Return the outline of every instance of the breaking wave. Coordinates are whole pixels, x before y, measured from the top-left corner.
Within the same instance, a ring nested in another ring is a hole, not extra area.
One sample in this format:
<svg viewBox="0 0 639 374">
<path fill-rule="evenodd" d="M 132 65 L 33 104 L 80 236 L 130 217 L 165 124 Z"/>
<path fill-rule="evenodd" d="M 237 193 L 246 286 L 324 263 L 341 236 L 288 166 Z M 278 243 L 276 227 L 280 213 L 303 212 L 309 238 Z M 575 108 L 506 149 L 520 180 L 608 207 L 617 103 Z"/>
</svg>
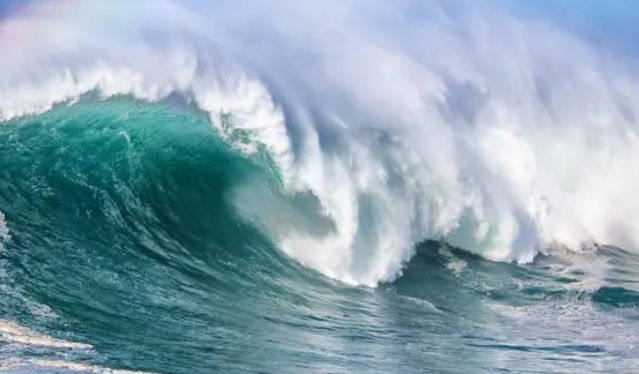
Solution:
<svg viewBox="0 0 639 374">
<path fill-rule="evenodd" d="M 57 104 L 71 105 L 88 94 L 109 97 L 128 95 L 140 100 L 184 103 L 206 113 L 219 135 L 246 157 L 264 151 L 273 163 L 281 194 L 278 198 L 258 183 L 247 183 L 234 190 L 233 203 L 244 218 L 266 233 L 282 252 L 323 274 L 349 283 L 371 285 L 394 279 L 412 256 L 416 243 L 436 239 L 493 260 L 527 262 L 559 245 L 576 251 L 594 244 L 611 244 L 633 251 L 639 248 L 639 222 L 627 218 L 639 215 L 639 202 L 635 197 L 639 175 L 629 172 L 639 160 L 639 140 L 636 123 L 639 81 L 624 61 L 616 61 L 568 31 L 530 15 L 514 16 L 510 8 L 492 3 L 403 1 L 403 7 L 392 7 L 384 1 L 331 1 L 321 5 L 280 1 L 276 4 L 255 0 L 241 9 L 222 2 L 214 7 L 206 2 L 137 1 L 37 2 L 10 15 L 0 26 L 3 59 L 0 63 L 0 117 L 5 121 L 48 111 Z M 308 204 L 291 203 L 298 196 L 306 196 Z M 285 7 L 299 16 L 293 19 L 284 16 Z"/>
<path fill-rule="evenodd" d="M 639 286 L 639 174 L 634 171 L 639 160 L 639 78 L 633 53 L 636 21 L 606 22 L 610 30 L 587 30 L 602 25 L 607 12 L 617 11 L 631 18 L 637 5 L 548 1 L 541 5 L 512 0 L 248 0 L 238 1 L 172 0 L 10 0 L 0 2 L 0 372 L 165 373 L 388 373 L 623 372 L 639 366 L 636 339 Z M 587 13 L 596 14 L 595 21 L 580 23 Z"/>
</svg>

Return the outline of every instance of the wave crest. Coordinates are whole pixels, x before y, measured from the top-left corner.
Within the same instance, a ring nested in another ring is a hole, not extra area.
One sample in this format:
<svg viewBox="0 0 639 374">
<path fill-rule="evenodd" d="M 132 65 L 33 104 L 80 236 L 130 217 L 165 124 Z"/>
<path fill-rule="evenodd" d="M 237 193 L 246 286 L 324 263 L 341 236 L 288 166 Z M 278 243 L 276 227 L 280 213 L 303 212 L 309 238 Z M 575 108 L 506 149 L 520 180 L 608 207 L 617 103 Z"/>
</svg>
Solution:
<svg viewBox="0 0 639 374">
<path fill-rule="evenodd" d="M 408 0 L 392 7 L 382 1 L 310 2 L 303 5 L 288 1 L 264 2 L 257 0 L 240 8 L 225 4 L 212 9 L 204 2 L 193 2 L 187 9 L 169 1 L 111 2 L 89 1 L 80 6 L 81 17 L 49 8 L 45 23 L 38 6 L 1 23 L 0 32 L 28 39 L 16 56 L 0 63 L 0 115 L 3 120 L 43 111 L 97 89 L 105 96 L 128 94 L 144 100 L 161 100 L 176 92 L 190 98 L 199 108 L 210 113 L 212 124 L 244 153 L 265 146 L 279 168 L 287 195 L 311 192 L 319 201 L 321 216 L 335 223 L 319 236 L 296 222 L 296 208 L 279 205 L 264 207 L 269 195 L 257 186 L 236 191 L 236 202 L 247 217 L 268 230 L 285 253 L 324 274 L 350 283 L 371 285 L 396 277 L 417 243 L 426 239 L 441 240 L 497 261 L 529 261 L 556 243 L 576 249 L 593 242 L 614 244 L 633 250 L 639 249 L 639 224 L 630 219 L 639 213 L 639 203 L 634 196 L 639 177 L 629 172 L 639 159 L 638 114 L 633 104 L 639 97 L 638 79 L 612 59 L 565 30 L 487 4 L 464 2 L 464 11 L 437 1 L 426 4 Z M 116 34 L 110 27 L 116 16 L 123 26 Z M 239 131 L 248 135 L 251 141 L 233 136 Z M 4 39 L 0 51 L 13 47 Z M 283 8 L 299 17 L 284 17 Z"/>
</svg>

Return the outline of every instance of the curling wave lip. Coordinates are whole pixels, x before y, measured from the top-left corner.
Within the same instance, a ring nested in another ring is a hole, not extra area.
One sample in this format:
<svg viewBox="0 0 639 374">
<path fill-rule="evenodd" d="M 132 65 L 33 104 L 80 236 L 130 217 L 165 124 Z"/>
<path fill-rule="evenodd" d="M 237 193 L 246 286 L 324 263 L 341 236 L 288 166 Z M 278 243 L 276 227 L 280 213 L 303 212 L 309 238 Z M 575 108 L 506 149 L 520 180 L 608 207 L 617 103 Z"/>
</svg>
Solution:
<svg viewBox="0 0 639 374">
<path fill-rule="evenodd" d="M 412 1 L 399 8 L 381 0 L 364 5 L 359 1 L 296 4 L 285 0 L 269 3 L 258 1 L 241 9 L 225 3 L 214 6 L 204 2 L 88 1 L 72 8 L 50 6 L 41 18 L 37 5 L 10 20 L 15 38 L 31 36 L 23 52 L 3 61 L 0 76 L 0 117 L 7 119 L 48 110 L 56 103 L 69 103 L 94 90 L 106 97 L 128 95 L 155 102 L 178 92 L 210 115 L 211 124 L 230 139 L 239 131 L 249 135 L 251 142 L 233 142 L 247 154 L 266 146 L 280 170 L 285 188 L 292 194 L 309 191 L 319 199 L 323 216 L 334 222 L 334 231 L 318 238 L 301 230 L 279 230 L 269 212 L 242 211 L 264 227 L 287 255 L 331 277 L 353 284 L 372 285 L 395 278 L 412 255 L 415 244 L 427 239 L 443 241 L 495 261 L 529 262 L 558 245 L 578 251 L 593 242 L 616 245 L 635 251 L 639 248 L 639 223 L 626 218 L 639 215 L 639 203 L 633 196 L 639 177 L 628 172 L 639 158 L 639 143 L 634 102 L 639 95 L 638 78 L 622 64 L 603 56 L 585 41 L 559 27 L 518 18 L 496 4 L 463 1 L 451 11 L 436 1 L 423 4 Z M 413 18 L 407 9 L 418 9 L 428 22 Z M 284 8 L 297 13 L 296 19 L 284 18 Z M 114 31 L 110 25 L 116 20 L 121 27 Z M 601 184 L 601 179 L 620 182 Z"/>
</svg>

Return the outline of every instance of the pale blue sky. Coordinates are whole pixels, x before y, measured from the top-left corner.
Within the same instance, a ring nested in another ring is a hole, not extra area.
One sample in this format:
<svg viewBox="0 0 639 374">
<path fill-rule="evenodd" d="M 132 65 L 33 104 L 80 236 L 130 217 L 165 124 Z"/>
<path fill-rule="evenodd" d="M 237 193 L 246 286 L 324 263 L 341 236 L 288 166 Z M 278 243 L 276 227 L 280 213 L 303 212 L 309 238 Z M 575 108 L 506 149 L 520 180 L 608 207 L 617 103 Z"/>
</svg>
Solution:
<svg viewBox="0 0 639 374">
<path fill-rule="evenodd" d="M 594 42 L 600 47 L 619 52 L 629 53 L 639 58 L 639 0 L 477 0 L 487 5 L 507 4 L 511 11 L 522 16 L 528 16 L 541 17 Z M 8 11 L 19 4 L 23 4 L 29 1 L 59 1 L 57 0 L 0 0 L 0 18 L 6 17 Z M 193 3 L 193 0 L 175 0 L 187 3 Z M 240 0 L 235 3 L 241 7 L 242 1 Z M 411 3 L 410 2 L 397 2 L 397 4 Z M 423 0 L 427 1 L 438 1 L 436 0 Z"/>
<path fill-rule="evenodd" d="M 540 15 L 591 40 L 603 48 L 610 48 L 639 55 L 639 1 L 633 0 L 542 0 L 538 1 L 528 0 L 507 0 L 514 9 Z"/>
</svg>

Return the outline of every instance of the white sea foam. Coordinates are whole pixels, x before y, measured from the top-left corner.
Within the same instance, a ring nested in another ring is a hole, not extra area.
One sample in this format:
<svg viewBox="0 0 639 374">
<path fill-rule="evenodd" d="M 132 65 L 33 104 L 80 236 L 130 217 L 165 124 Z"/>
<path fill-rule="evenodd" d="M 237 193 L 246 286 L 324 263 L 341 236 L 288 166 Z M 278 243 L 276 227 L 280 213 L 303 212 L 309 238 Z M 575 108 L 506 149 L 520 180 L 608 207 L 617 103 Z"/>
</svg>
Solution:
<svg viewBox="0 0 639 374">
<path fill-rule="evenodd" d="M 33 358 L 26 357 L 33 348 L 46 349 L 61 353 L 72 351 L 80 351 L 86 353 L 94 353 L 92 345 L 57 339 L 34 331 L 10 321 L 0 320 L 0 355 L 6 357 L 5 353 L 11 353 L 11 357 L 17 354 L 22 357 L 13 357 L 0 359 L 0 372 L 42 372 L 75 373 L 118 374 L 142 374 L 143 372 L 136 371 L 120 370 L 68 361 L 55 359 Z"/>
<path fill-rule="evenodd" d="M 35 371 L 40 372 L 53 372 L 61 374 L 66 373 L 83 373 L 87 374 L 91 373 L 100 374 L 145 374 L 149 372 L 122 370 L 114 369 L 98 366 L 75 363 L 69 361 L 34 359 L 11 358 L 12 359 L 0 360 L 0 370 L 7 373 L 16 372 L 22 373 L 26 370 L 31 372 Z"/>
<path fill-rule="evenodd" d="M 63 340 L 53 338 L 28 329 L 13 322 L 0 320 L 0 342 L 11 345 L 30 346 L 35 346 L 60 349 L 92 350 L 92 346 L 85 344 L 70 342 Z"/>
<path fill-rule="evenodd" d="M 1 24 L 0 31 L 0 51 L 5 58 L 0 63 L 0 117 L 6 119 L 47 110 L 56 103 L 73 100 L 93 89 L 106 95 L 131 94 L 141 99 L 158 100 L 177 90 L 194 99 L 224 136 L 242 128 L 268 148 L 281 169 L 288 192 L 312 191 L 320 200 L 324 215 L 334 221 L 334 231 L 320 236 L 296 228 L 294 208 L 278 206 L 246 212 L 266 226 L 285 253 L 326 275 L 357 284 L 375 285 L 378 281 L 392 279 L 411 256 L 414 244 L 425 239 L 443 240 L 496 261 L 528 261 L 557 244 L 576 250 L 592 242 L 609 243 L 639 252 L 639 200 L 634 196 L 639 184 L 639 174 L 632 172 L 639 159 L 638 117 L 639 79 L 608 52 L 598 50 L 558 26 L 517 16 L 496 3 L 458 1 L 454 10 L 447 9 L 445 2 L 332 0 L 300 2 L 255 0 L 241 6 L 203 2 L 140 1 L 136 2 L 90 0 L 78 6 L 81 17 L 50 7 L 45 14 L 38 6 Z M 254 151 L 256 144 L 237 143 L 244 152 Z M 237 199 L 251 198 L 238 191 Z"/>
<path fill-rule="evenodd" d="M 28 357 L 34 349 L 45 349 L 66 356 L 72 351 L 93 355 L 94 351 L 91 345 L 54 338 L 32 330 L 10 321 L 0 320 L 0 366 L 0 372 L 15 373 L 32 372 L 79 373 L 112 374 L 141 374 L 145 372 L 113 369 L 107 367 L 84 364 L 60 359 L 51 359 Z M 12 357 L 6 358 L 8 353 Z"/>
<path fill-rule="evenodd" d="M 6 223 L 4 214 L 0 211 L 0 250 L 2 247 L 2 241 L 7 240 L 9 237 L 9 230 Z"/>
</svg>

